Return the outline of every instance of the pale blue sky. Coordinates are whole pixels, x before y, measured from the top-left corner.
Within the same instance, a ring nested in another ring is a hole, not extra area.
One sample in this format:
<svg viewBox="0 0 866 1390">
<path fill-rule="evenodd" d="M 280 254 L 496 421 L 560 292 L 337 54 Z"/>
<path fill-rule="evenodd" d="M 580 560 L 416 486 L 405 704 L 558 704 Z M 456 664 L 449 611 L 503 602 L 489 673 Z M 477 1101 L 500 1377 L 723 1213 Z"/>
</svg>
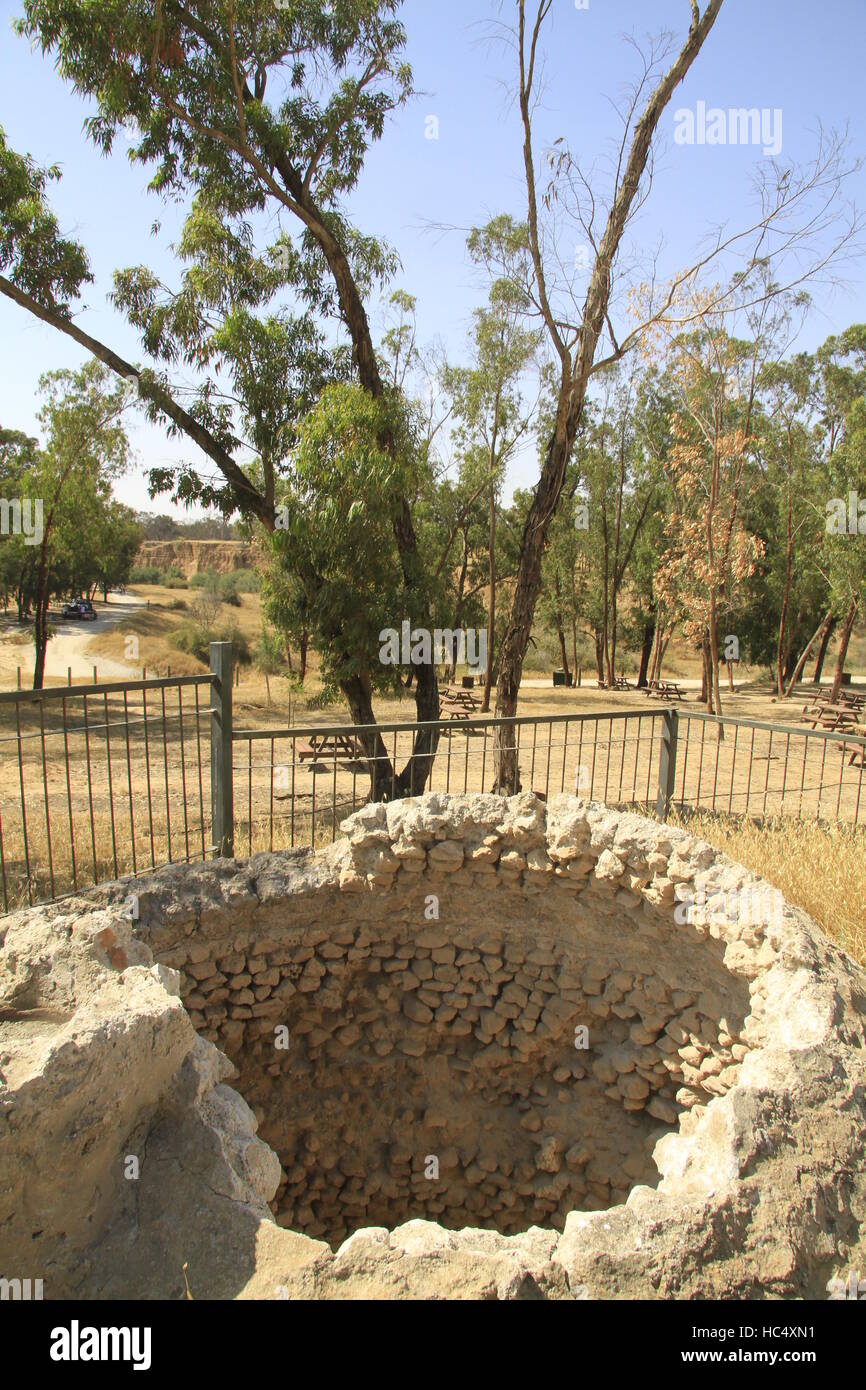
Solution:
<svg viewBox="0 0 866 1390">
<path fill-rule="evenodd" d="M 513 72 L 513 55 L 489 40 L 493 20 L 511 18 L 512 0 L 407 0 L 403 10 L 417 86 L 423 93 L 395 121 L 371 155 L 351 210 L 362 229 L 390 239 L 404 266 L 397 282 L 418 297 L 421 340 L 441 339 L 452 359 L 463 354 L 472 308 L 482 295 L 464 254 L 464 232 L 430 232 L 431 223 L 467 230 L 501 211 L 524 215 L 520 129 L 507 87 Z M 666 113 L 653 193 L 634 233 L 638 251 L 664 240 L 663 271 L 684 265 L 709 227 L 724 220 L 736 225 L 748 219 L 751 178 L 763 156 L 752 146 L 683 147 L 673 142 L 675 110 L 705 101 L 709 106 L 779 108 L 783 117 L 783 160 L 809 158 L 818 126 L 849 129 L 853 155 L 866 153 L 863 70 L 866 33 L 866 0 L 726 0 L 709 42 Z M 145 193 L 146 173 L 127 164 L 123 139 L 107 161 L 82 136 L 83 104 L 58 78 L 51 65 L 10 32 L 17 5 L 0 0 L 0 121 L 12 146 L 43 163 L 58 162 L 65 174 L 51 195 L 65 232 L 77 235 L 89 251 L 96 277 L 79 322 L 127 356 L 140 357 L 135 335 L 105 303 L 113 268 L 144 262 L 169 276 L 172 259 L 164 252 L 178 215 Z M 588 167 L 608 155 L 620 127 L 613 107 L 637 71 L 637 56 L 621 37 L 669 29 L 681 36 L 688 24 L 688 0 L 592 0 L 579 11 L 572 0 L 556 0 L 546 37 L 547 91 L 536 122 L 538 151 L 562 134 Z M 41 370 L 80 364 L 83 353 L 3 299 L 0 303 L 0 423 L 35 431 L 36 385 Z M 808 348 L 866 315 L 863 261 L 847 266 L 843 291 L 815 290 L 816 306 L 799 344 Z M 160 432 L 140 424 L 133 431 L 142 469 L 116 489 L 128 504 L 169 511 L 168 499 L 148 502 L 143 468 L 184 455 L 209 470 L 190 445 L 169 443 Z M 511 486 L 535 481 L 536 462 L 525 454 L 512 468 Z M 864 175 L 857 175 L 849 191 L 861 207 L 866 205 Z M 425 121 L 432 114 L 439 119 L 439 140 L 425 139 Z M 160 242 L 149 235 L 155 219 L 164 223 Z"/>
</svg>

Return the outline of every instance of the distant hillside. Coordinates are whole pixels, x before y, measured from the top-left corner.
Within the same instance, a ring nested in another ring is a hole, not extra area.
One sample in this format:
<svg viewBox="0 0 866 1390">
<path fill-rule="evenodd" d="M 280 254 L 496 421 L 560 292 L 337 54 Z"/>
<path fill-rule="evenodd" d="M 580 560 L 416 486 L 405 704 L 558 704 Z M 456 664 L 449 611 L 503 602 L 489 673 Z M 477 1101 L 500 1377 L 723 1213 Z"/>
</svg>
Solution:
<svg viewBox="0 0 866 1390">
<path fill-rule="evenodd" d="M 180 570 L 187 579 L 200 572 L 209 570 L 222 574 L 241 569 L 252 568 L 253 550 L 247 543 L 238 541 L 214 540 L 167 540 L 163 541 L 146 541 L 140 546 L 135 563 L 136 567 L 154 567 L 165 572 L 174 567 Z"/>
</svg>

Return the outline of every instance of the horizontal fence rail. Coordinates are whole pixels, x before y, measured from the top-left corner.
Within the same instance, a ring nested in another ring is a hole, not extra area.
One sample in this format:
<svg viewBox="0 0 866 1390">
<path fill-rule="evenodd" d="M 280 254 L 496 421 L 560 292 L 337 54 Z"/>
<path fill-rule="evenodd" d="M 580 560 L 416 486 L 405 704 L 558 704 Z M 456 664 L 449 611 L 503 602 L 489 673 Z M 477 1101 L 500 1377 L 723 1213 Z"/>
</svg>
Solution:
<svg viewBox="0 0 866 1390">
<path fill-rule="evenodd" d="M 0 900 L 4 912 L 167 863 L 206 859 L 212 850 L 209 736 L 211 675 L 0 693 Z"/>
<path fill-rule="evenodd" d="M 787 816 L 862 825 L 866 815 L 863 792 L 866 740 L 838 731 L 815 730 L 664 707 L 533 716 L 442 719 L 426 726 L 412 721 L 363 727 L 351 725 L 263 728 L 233 728 L 231 647 L 221 642 L 212 646 L 210 674 L 0 693 L 0 906 L 4 912 L 171 863 L 329 843 L 337 838 L 342 820 L 370 800 L 372 771 L 382 794 L 382 763 L 390 767 L 392 799 L 420 729 L 438 729 L 439 740 L 426 791 L 490 792 L 494 774 L 494 733 L 511 728 L 523 787 L 546 799 L 563 792 L 658 816 L 699 811 L 762 820 Z M 385 750 L 376 759 L 363 752 L 373 729 Z"/>
</svg>

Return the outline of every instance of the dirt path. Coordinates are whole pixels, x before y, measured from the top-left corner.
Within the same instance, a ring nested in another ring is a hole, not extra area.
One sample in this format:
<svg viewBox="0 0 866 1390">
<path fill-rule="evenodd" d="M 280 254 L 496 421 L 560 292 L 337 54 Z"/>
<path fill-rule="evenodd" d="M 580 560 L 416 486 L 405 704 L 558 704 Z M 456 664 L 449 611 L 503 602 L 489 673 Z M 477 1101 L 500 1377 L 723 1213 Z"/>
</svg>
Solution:
<svg viewBox="0 0 866 1390">
<path fill-rule="evenodd" d="M 70 669 L 73 681 L 79 683 L 92 679 L 95 665 L 100 679 L 137 679 L 141 671 L 136 664 L 100 656 L 98 646 L 99 635 L 110 631 L 146 604 L 146 600 L 132 595 L 109 595 L 108 605 L 96 600 L 94 607 L 97 613 L 96 621 L 64 619 L 60 616 L 61 608 L 52 611 L 49 621 L 56 635 L 48 643 L 45 674 L 48 681 L 66 680 Z M 14 688 L 15 668 L 20 665 L 22 685 L 28 688 L 32 683 L 34 653 L 32 643 L 22 644 L 4 644 L 3 661 L 4 671 L 12 661 L 11 683 Z"/>
</svg>

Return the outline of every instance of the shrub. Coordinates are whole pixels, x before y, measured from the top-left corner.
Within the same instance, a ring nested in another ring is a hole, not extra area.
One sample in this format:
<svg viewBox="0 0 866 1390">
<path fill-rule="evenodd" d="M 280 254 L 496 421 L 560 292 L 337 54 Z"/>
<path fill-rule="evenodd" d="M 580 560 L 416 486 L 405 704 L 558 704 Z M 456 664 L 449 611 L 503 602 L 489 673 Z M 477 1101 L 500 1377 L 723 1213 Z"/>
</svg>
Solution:
<svg viewBox="0 0 866 1390">
<path fill-rule="evenodd" d="M 157 567 L 135 567 L 130 571 L 129 582 L 135 584 L 146 584 L 155 585 L 159 583 L 162 577 L 161 572 Z"/>
<path fill-rule="evenodd" d="M 169 576 L 164 581 L 164 587 L 171 589 L 184 589 L 188 588 L 188 583 L 185 577 L 179 576 Z"/>
<path fill-rule="evenodd" d="M 261 586 L 259 574 L 255 570 L 249 569 L 234 570 L 230 575 L 225 576 L 226 579 L 232 578 L 234 588 L 237 593 L 252 593 L 259 592 Z"/>
<path fill-rule="evenodd" d="M 241 665 L 249 665 L 252 659 L 248 638 L 233 625 L 224 625 L 211 626 L 191 621 L 179 625 L 170 638 L 173 645 L 180 651 L 193 656 L 206 666 L 209 662 L 209 645 L 215 641 L 232 642 L 234 663 Z"/>
<path fill-rule="evenodd" d="M 216 591 L 219 586 L 219 577 L 215 571 L 207 570 L 197 572 L 189 579 L 189 587 L 195 589 L 208 589 Z"/>
</svg>

